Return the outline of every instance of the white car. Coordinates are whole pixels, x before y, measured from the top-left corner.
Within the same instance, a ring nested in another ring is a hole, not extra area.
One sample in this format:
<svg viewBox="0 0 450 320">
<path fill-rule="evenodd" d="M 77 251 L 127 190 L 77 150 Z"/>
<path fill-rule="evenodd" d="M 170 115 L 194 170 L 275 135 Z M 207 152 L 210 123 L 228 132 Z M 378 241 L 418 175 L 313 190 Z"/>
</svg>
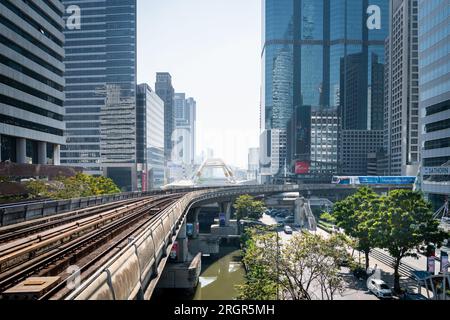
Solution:
<svg viewBox="0 0 450 320">
<path fill-rule="evenodd" d="M 369 291 L 376 295 L 379 298 L 392 298 L 392 291 L 388 285 L 383 281 L 381 279 L 377 279 L 369 278 L 367 282 L 367 286 Z"/>
<path fill-rule="evenodd" d="M 292 228 L 289 226 L 285 226 L 284 228 L 284 232 L 287 234 L 292 234 L 293 232 Z"/>
</svg>

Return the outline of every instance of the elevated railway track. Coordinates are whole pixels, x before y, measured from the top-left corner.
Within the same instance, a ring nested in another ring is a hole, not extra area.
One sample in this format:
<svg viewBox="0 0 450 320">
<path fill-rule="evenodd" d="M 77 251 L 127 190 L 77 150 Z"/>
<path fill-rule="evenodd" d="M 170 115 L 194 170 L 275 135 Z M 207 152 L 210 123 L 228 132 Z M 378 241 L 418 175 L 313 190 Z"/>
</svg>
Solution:
<svg viewBox="0 0 450 320">
<path fill-rule="evenodd" d="M 0 247 L 0 292 L 7 292 L 9 288 L 30 277 L 59 277 L 59 285 L 50 291 L 56 296 L 63 297 L 58 293 L 66 287 L 66 280 L 70 275 L 66 274 L 66 269 L 71 266 L 79 266 L 82 280 L 96 270 L 91 268 L 99 262 L 104 261 L 119 249 L 128 243 L 128 239 L 138 235 L 140 230 L 158 217 L 159 213 L 179 199 L 184 194 L 176 193 L 164 196 L 148 197 L 129 203 L 123 203 L 113 208 L 105 208 L 100 212 L 93 213 L 89 211 L 89 216 L 75 220 L 76 216 L 68 218 L 64 217 L 45 224 L 45 231 L 42 231 L 43 225 L 38 225 L 21 230 L 17 230 L 2 235 L 4 240 L 15 239 L 11 241 L 2 241 Z M 46 298 L 51 298 L 51 294 L 46 294 Z M 19 234 L 25 236 L 18 239 Z"/>
<path fill-rule="evenodd" d="M 107 198 L 78 199 L 51 203 L 63 209 L 46 211 L 49 202 L 31 204 L 39 213 L 28 216 L 30 204 L 21 204 L 15 207 L 2 207 L 3 221 L 19 221 L 13 224 L 8 223 L 0 227 L 0 299 L 23 299 L 114 300 L 145 299 L 150 298 L 168 259 L 169 254 L 190 209 L 203 204 L 235 198 L 241 194 L 266 195 L 286 192 L 324 190 L 328 188 L 348 190 L 355 187 L 326 185 L 306 186 L 287 185 L 283 186 L 247 186 L 233 187 L 176 189 L 147 193 L 120 195 Z M 68 268 L 76 273 L 67 272 Z"/>
</svg>

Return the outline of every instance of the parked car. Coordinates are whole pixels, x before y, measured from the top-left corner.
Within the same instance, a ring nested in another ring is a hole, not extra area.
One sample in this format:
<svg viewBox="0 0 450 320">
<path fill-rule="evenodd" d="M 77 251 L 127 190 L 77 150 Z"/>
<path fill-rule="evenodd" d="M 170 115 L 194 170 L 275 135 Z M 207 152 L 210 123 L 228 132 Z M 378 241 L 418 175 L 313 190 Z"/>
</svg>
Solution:
<svg viewBox="0 0 450 320">
<path fill-rule="evenodd" d="M 287 234 L 292 234 L 293 232 L 292 228 L 289 226 L 284 226 L 284 232 Z"/>
<path fill-rule="evenodd" d="M 295 221 L 294 217 L 288 217 L 284 219 L 284 222 L 285 224 L 294 223 Z"/>
<path fill-rule="evenodd" d="M 386 298 L 392 298 L 392 291 L 391 289 L 383 280 L 370 278 L 367 282 L 367 286 L 369 291 L 376 295 L 379 299 Z"/>
</svg>

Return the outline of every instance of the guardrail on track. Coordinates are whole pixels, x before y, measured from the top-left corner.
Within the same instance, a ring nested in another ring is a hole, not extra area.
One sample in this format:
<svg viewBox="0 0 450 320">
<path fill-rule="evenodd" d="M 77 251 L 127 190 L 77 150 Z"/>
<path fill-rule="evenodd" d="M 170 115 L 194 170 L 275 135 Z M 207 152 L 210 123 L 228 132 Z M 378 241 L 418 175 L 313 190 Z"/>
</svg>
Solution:
<svg viewBox="0 0 450 320">
<path fill-rule="evenodd" d="M 202 187 L 176 188 L 164 190 L 156 190 L 145 192 L 134 192 L 92 197 L 75 199 L 38 201 L 27 203 L 12 204 L 7 206 L 0 206 L 0 227 L 54 215 L 67 212 L 122 200 L 144 197 L 145 196 L 167 194 L 177 192 L 188 192 L 206 190 L 238 190 L 240 193 L 259 194 L 266 192 L 284 192 L 307 191 L 334 190 L 354 190 L 362 186 L 356 185 L 308 184 L 302 185 L 268 185 L 212 187 Z M 372 187 L 376 189 L 383 188 L 412 188 L 412 186 L 397 186 L 377 185 Z"/>
<path fill-rule="evenodd" d="M 158 215 L 152 223 L 138 236 L 118 253 L 108 262 L 99 268 L 97 272 L 88 279 L 77 289 L 68 296 L 67 300 L 115 300 L 150 299 L 154 287 L 151 283 L 162 269 L 161 262 L 165 263 L 165 258 L 178 234 L 179 226 L 183 223 L 189 209 L 197 203 L 217 198 L 235 196 L 243 194 L 257 194 L 289 191 L 294 190 L 296 186 L 254 186 L 250 187 L 244 187 L 195 191 L 188 193 Z"/>
<path fill-rule="evenodd" d="M 31 202 L 22 203 L 0 206 L 0 227 L 7 226 L 27 221 L 51 216 L 81 209 L 87 208 L 118 201 L 154 195 L 161 195 L 176 192 L 186 192 L 194 190 L 193 188 L 187 188 L 185 189 L 163 190 L 156 190 L 145 192 L 133 192 L 91 197 L 70 199 L 66 200 L 50 200 Z M 205 190 L 209 188 L 201 188 Z"/>
</svg>

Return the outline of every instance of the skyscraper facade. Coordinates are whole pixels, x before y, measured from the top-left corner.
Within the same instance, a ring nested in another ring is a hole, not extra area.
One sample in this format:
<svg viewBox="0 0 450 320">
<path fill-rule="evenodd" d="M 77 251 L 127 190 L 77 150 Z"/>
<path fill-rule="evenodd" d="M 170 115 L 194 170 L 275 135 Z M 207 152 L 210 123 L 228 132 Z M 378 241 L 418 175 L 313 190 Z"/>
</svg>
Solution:
<svg viewBox="0 0 450 320">
<path fill-rule="evenodd" d="M 418 0 L 395 0 L 391 2 L 390 15 L 390 32 L 389 37 L 386 41 L 386 55 L 385 82 L 386 86 L 385 97 L 385 147 L 387 153 L 388 165 L 387 171 L 389 175 L 401 175 L 416 176 L 419 168 L 419 102 L 418 37 Z"/>
<path fill-rule="evenodd" d="M 165 137 L 165 153 L 166 161 L 170 161 L 172 156 L 173 142 L 173 137 L 172 136 L 175 129 L 175 113 L 173 103 L 174 105 L 174 97 L 175 91 L 172 84 L 172 78 L 170 73 L 165 72 L 161 72 L 156 75 L 155 91 L 160 98 L 164 101 Z"/>
<path fill-rule="evenodd" d="M 175 128 L 173 134 L 173 142 L 174 142 L 171 161 L 173 166 L 177 167 L 176 174 L 172 175 L 170 179 L 184 179 L 189 178 L 193 172 L 195 159 L 196 145 L 196 101 L 192 98 L 186 98 L 186 93 L 175 93 L 174 100 Z"/>
<path fill-rule="evenodd" d="M 325 172 L 328 176 L 329 161 L 322 163 L 312 156 L 311 143 L 311 115 L 318 111 L 329 111 L 337 113 L 341 130 L 383 130 L 384 94 L 384 41 L 388 34 L 388 22 L 389 0 L 264 0 L 263 5 L 262 86 L 261 109 L 261 130 L 280 130 L 286 132 L 286 145 L 279 148 L 286 149 L 286 153 L 280 152 L 282 158 L 270 164 L 273 170 L 277 163 L 287 163 L 289 173 L 294 171 L 294 167 L 300 163 L 302 168 L 299 178 L 314 180 Z M 274 169 L 283 175 L 283 167 Z M 261 150 L 273 149 L 273 142 L 270 149 L 261 145 Z M 332 148 L 337 148 L 339 142 L 335 139 L 336 145 Z M 262 141 L 268 140 L 262 137 Z"/>
<path fill-rule="evenodd" d="M 63 46 L 64 40 L 63 32 L 65 25 L 63 18 L 64 7 L 59 0 L 39 1 L 25 1 L 1 0 L 0 6 L 0 162 L 8 161 L 21 164 L 60 165 L 60 146 L 65 143 L 64 132 L 65 128 L 63 120 L 64 112 L 63 104 L 64 100 L 64 50 Z"/>
<path fill-rule="evenodd" d="M 247 180 L 254 181 L 258 181 L 259 171 L 259 160 L 260 152 L 259 148 L 250 148 L 248 152 L 248 165 L 247 176 Z"/>
<path fill-rule="evenodd" d="M 81 22 L 79 28 L 65 29 L 66 100 L 64 104 L 66 112 L 67 136 L 67 143 L 61 154 L 62 162 L 69 165 L 83 167 L 87 173 L 95 175 L 104 175 L 113 179 L 123 191 L 137 190 L 138 166 L 136 156 L 136 27 L 136 0 L 99 0 L 93 1 L 71 0 L 62 0 L 66 6 L 75 5 L 81 9 Z"/>
<path fill-rule="evenodd" d="M 138 178 L 138 189 L 145 191 L 161 187 L 165 184 L 165 168 L 164 145 L 164 103 L 147 84 L 139 84 L 137 90 L 137 159 L 139 164 L 143 164 L 142 173 Z"/>
<path fill-rule="evenodd" d="M 420 121 L 422 156 L 422 190 L 434 204 L 437 208 L 443 205 L 450 194 L 450 2 L 446 0 L 419 0 L 419 63 Z"/>
<path fill-rule="evenodd" d="M 187 165 L 193 165 L 195 158 L 196 121 L 196 101 L 192 98 L 186 99 L 185 93 L 176 93 L 174 98 L 175 118 L 175 144 L 174 148 L 175 152 L 173 153 L 177 159 L 171 159 Z"/>
</svg>

